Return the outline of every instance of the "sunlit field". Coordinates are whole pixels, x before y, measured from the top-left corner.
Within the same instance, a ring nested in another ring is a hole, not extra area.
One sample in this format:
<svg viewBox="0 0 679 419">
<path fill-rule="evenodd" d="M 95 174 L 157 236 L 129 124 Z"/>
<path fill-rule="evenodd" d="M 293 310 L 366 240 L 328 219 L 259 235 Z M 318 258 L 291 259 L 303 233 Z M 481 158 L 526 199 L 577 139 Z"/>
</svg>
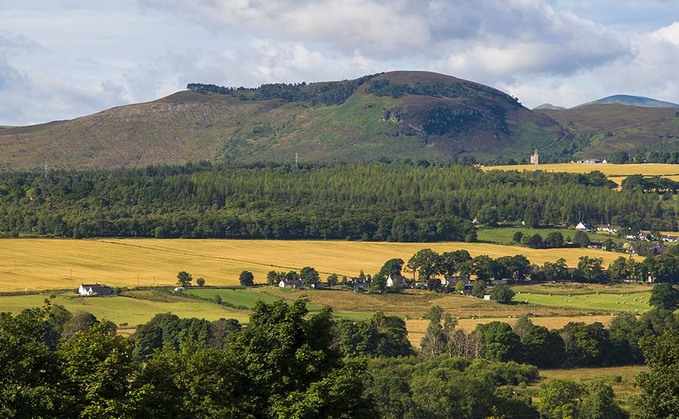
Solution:
<svg viewBox="0 0 679 419">
<path fill-rule="evenodd" d="M 556 164 L 522 165 L 492 166 L 486 166 L 482 170 L 510 170 L 527 171 L 542 170 L 548 172 L 587 173 L 594 171 L 599 171 L 603 173 L 612 180 L 619 184 L 629 175 L 640 174 L 647 176 L 658 176 L 667 177 L 675 180 L 679 180 L 679 165 L 671 164 L 652 163 L 634 164 L 610 164 L 612 163 L 600 164 L 570 163 L 560 163 Z"/>
<path fill-rule="evenodd" d="M 305 266 L 315 267 L 323 278 L 332 273 L 354 277 L 362 270 L 371 274 L 377 272 L 384 262 L 392 258 L 401 258 L 407 261 L 418 250 L 429 248 L 438 252 L 467 249 L 473 257 L 484 254 L 494 258 L 506 255 L 524 254 L 532 263 L 542 264 L 564 257 L 569 266 L 576 266 L 580 256 L 601 257 L 607 265 L 621 254 L 589 249 L 553 249 L 537 250 L 524 247 L 479 243 L 398 243 L 331 241 L 279 241 L 257 240 L 107 239 L 85 240 L 59 239 L 2 239 L 0 243 L 0 292 L 54 289 L 75 289 L 82 283 L 104 283 L 110 286 L 127 287 L 169 286 L 176 284 L 178 271 L 187 271 L 196 279 L 203 276 L 207 285 L 221 286 L 238 284 L 239 273 L 245 270 L 253 271 L 256 282 L 263 283 L 267 272 L 274 270 L 283 271 L 298 270 Z"/>
</svg>

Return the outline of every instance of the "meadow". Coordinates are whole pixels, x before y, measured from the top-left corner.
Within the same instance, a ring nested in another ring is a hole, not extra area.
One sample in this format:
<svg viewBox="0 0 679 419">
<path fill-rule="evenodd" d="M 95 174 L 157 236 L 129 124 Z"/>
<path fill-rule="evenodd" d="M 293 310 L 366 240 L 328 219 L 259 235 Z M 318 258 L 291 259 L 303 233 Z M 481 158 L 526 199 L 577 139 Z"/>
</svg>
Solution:
<svg viewBox="0 0 679 419">
<path fill-rule="evenodd" d="M 645 176 L 657 176 L 666 177 L 676 181 L 679 180 L 679 165 L 672 164 L 650 163 L 624 164 L 616 164 L 608 163 L 604 164 L 584 163 L 555 163 L 551 164 L 527 165 L 487 166 L 482 170 L 507 170 L 528 171 L 541 170 L 547 172 L 586 173 L 593 171 L 599 171 L 606 175 L 609 179 L 619 184 L 628 176 L 635 174 L 642 174 Z"/>
<path fill-rule="evenodd" d="M 240 272 L 247 269 L 255 274 L 255 282 L 264 283 L 267 272 L 274 270 L 281 271 L 298 270 L 305 266 L 312 266 L 320 272 L 322 279 L 333 273 L 343 276 L 356 276 L 362 270 L 368 273 L 376 273 L 385 261 L 394 258 L 408 259 L 419 250 L 429 248 L 437 252 L 467 249 L 472 256 L 485 255 L 495 258 L 506 255 L 524 254 L 532 263 L 543 265 L 563 257 L 570 267 L 576 266 L 580 256 L 601 257 L 607 265 L 621 254 L 591 249 L 531 249 L 520 246 L 505 246 L 496 244 L 452 242 L 436 243 L 397 243 L 341 241 L 297 241 L 192 239 L 100 239 L 84 240 L 62 239 L 1 239 L 0 244 L 0 292 L 75 289 L 82 283 L 103 283 L 115 287 L 138 287 L 171 286 L 176 284 L 178 271 L 187 271 L 196 279 L 203 276 L 207 285 L 218 286 L 237 285 Z"/>
</svg>

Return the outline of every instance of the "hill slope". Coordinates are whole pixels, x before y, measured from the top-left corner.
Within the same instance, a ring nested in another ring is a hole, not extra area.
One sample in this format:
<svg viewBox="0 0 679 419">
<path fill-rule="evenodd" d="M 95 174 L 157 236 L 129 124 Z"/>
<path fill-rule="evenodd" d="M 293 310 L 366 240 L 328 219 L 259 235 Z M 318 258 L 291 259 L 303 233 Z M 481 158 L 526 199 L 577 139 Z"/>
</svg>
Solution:
<svg viewBox="0 0 679 419">
<path fill-rule="evenodd" d="M 546 158 L 558 156 L 572 147 L 572 134 L 544 114 L 529 111 L 507 94 L 483 85 L 435 73 L 421 72 L 390 72 L 350 81 L 289 85 L 265 85 L 257 89 L 205 89 L 203 85 L 192 85 L 192 90 L 183 91 L 153 102 L 124 106 L 68 121 L 0 130 L 0 166 L 16 169 L 26 169 L 44 166 L 70 168 L 129 167 L 203 160 L 216 162 L 293 161 L 298 153 L 301 162 L 314 162 L 390 159 L 422 159 L 447 161 L 461 159 L 489 161 L 505 156 L 524 159 L 536 146 Z"/>
<path fill-rule="evenodd" d="M 650 161 L 679 163 L 679 162 L 655 158 L 652 154 L 676 152 L 679 148 L 679 111 L 675 108 L 664 108 L 642 107 L 617 104 L 595 104 L 581 106 L 566 110 L 545 110 L 541 111 L 573 132 L 579 147 L 573 158 L 583 157 L 606 158 L 610 161 L 612 156 L 624 154 L 639 161 Z"/>
</svg>

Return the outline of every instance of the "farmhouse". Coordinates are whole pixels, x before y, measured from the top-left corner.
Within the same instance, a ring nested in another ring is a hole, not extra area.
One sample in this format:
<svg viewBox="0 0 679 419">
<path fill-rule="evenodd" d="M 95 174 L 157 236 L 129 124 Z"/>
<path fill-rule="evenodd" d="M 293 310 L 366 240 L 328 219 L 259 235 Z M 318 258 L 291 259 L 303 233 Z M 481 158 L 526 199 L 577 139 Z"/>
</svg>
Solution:
<svg viewBox="0 0 679 419">
<path fill-rule="evenodd" d="M 593 230 L 592 226 L 583 222 L 581 222 L 576 225 L 575 230 L 580 231 L 584 231 L 589 232 L 593 231 Z"/>
<path fill-rule="evenodd" d="M 394 274 L 393 279 L 391 275 L 387 278 L 386 283 L 386 287 L 391 288 L 406 288 L 408 287 L 408 283 L 406 278 L 400 275 L 395 275 Z"/>
<path fill-rule="evenodd" d="M 278 284 L 280 288 L 295 289 L 303 289 L 304 287 L 303 283 L 301 280 L 297 279 L 293 279 L 289 280 L 281 280 Z"/>
<path fill-rule="evenodd" d="M 81 284 L 78 290 L 78 294 L 84 296 L 104 296 L 113 295 L 114 293 L 113 289 L 103 284 L 96 283 L 94 284 Z"/>
</svg>

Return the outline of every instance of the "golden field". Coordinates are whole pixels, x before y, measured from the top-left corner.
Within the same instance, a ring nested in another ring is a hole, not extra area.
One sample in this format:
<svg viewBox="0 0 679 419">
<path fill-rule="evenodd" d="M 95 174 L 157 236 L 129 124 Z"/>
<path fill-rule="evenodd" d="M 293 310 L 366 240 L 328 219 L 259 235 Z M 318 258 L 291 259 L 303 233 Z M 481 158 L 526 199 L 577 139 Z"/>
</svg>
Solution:
<svg viewBox="0 0 679 419">
<path fill-rule="evenodd" d="M 85 240 L 63 239 L 1 239 L 0 244 L 0 292 L 13 291 L 77 288 L 80 283 L 99 282 L 122 287 L 175 285 L 178 271 L 188 271 L 195 278 L 204 277 L 208 286 L 237 285 L 240 271 L 247 270 L 254 272 L 256 282 L 264 282 L 266 273 L 272 270 L 287 271 L 309 266 L 315 267 L 324 277 L 333 272 L 339 275 L 356 276 L 361 269 L 368 273 L 377 272 L 384 262 L 392 258 L 401 258 L 407 261 L 418 250 L 429 248 L 438 252 L 466 249 L 473 256 L 484 254 L 494 258 L 506 255 L 524 254 L 532 263 L 542 264 L 563 257 L 569 266 L 576 266 L 580 256 L 602 257 L 607 265 L 621 254 L 589 249 L 554 249 L 536 250 L 523 247 L 478 243 L 404 243 L 325 241 L 295 241 L 190 239 L 101 239 Z"/>
<path fill-rule="evenodd" d="M 609 178 L 619 184 L 629 175 L 637 174 L 641 174 L 645 176 L 658 176 L 667 177 L 674 180 L 679 180 L 679 165 L 673 164 L 650 163 L 628 164 L 610 164 L 612 163 L 600 164 L 570 163 L 558 163 L 556 164 L 522 165 L 492 166 L 486 166 L 482 170 L 508 170 L 529 171 L 540 170 L 548 172 L 587 173 L 594 171 L 599 171 L 605 174 Z"/>
</svg>

